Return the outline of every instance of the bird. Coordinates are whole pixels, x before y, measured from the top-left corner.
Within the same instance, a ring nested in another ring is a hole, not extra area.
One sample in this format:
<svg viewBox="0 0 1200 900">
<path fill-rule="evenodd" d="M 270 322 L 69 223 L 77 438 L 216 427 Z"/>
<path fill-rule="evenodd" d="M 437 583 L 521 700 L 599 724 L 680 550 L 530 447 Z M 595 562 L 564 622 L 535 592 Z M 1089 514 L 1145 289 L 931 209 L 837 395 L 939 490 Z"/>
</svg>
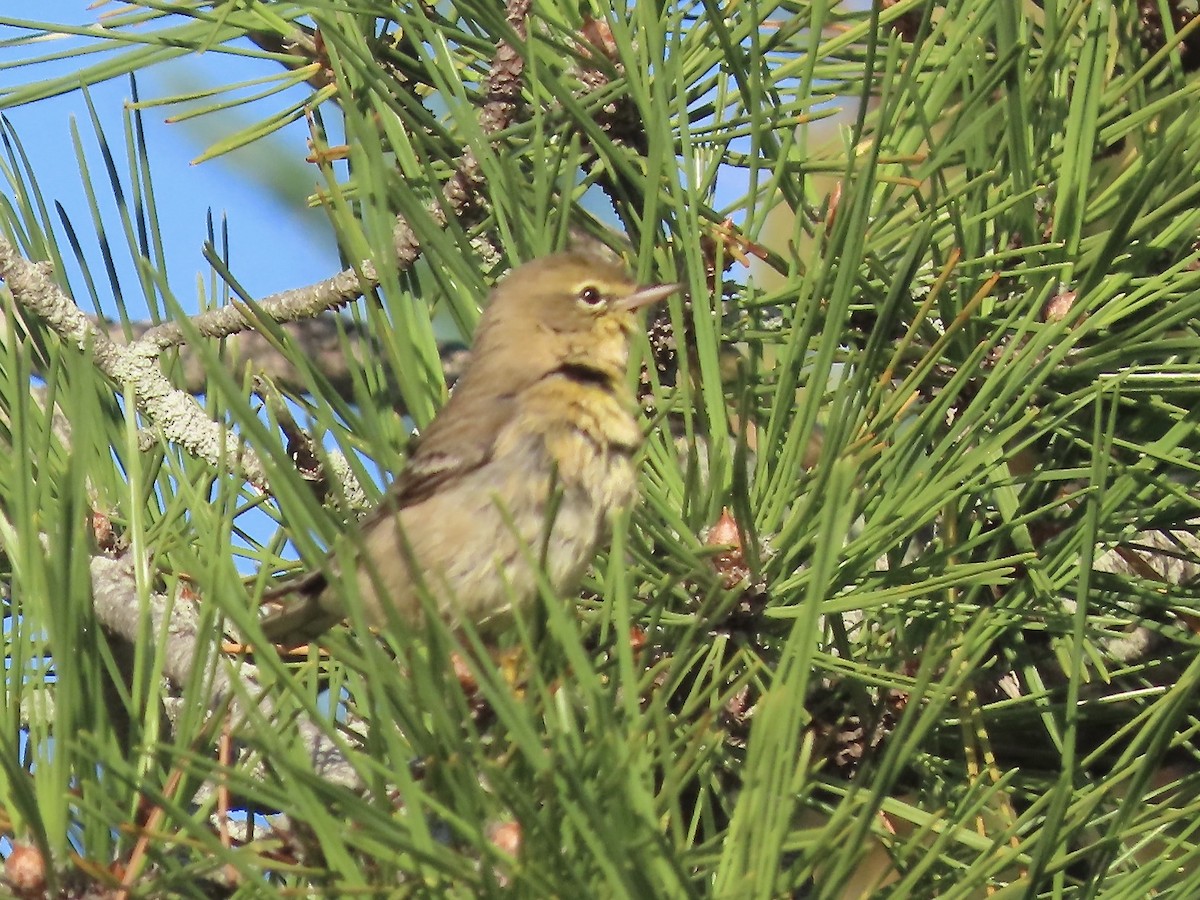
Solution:
<svg viewBox="0 0 1200 900">
<path fill-rule="evenodd" d="M 552 254 L 517 266 L 495 286 L 478 324 L 470 358 L 445 405 L 424 430 L 379 505 L 353 527 L 348 540 L 337 541 L 325 565 L 266 592 L 259 623 L 268 640 L 290 648 L 311 642 L 347 616 L 346 593 L 355 590 L 368 625 L 381 629 L 418 626 L 427 603 L 452 627 L 468 623 L 482 631 L 497 631 L 516 607 L 530 604 L 537 597 L 539 568 L 558 597 L 575 591 L 617 516 L 633 504 L 637 491 L 636 457 L 643 439 L 627 374 L 631 342 L 639 326 L 639 310 L 682 289 L 679 283 L 638 284 L 618 260 L 575 249 Z"/>
</svg>

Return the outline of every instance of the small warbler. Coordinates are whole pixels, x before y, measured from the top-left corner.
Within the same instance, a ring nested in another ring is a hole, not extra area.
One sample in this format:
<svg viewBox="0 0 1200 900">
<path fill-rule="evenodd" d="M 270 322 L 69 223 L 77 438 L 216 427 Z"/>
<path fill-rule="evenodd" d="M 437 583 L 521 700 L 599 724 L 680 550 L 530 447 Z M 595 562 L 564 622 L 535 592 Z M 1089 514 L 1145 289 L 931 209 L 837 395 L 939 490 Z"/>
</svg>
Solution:
<svg viewBox="0 0 1200 900">
<path fill-rule="evenodd" d="M 619 264 L 579 252 L 564 252 L 519 266 L 497 285 L 479 323 L 471 357 L 448 402 L 416 442 L 415 448 L 378 508 L 361 521 L 345 550 L 335 550 L 327 567 L 270 591 L 262 626 L 268 638 L 289 647 L 310 640 L 345 617 L 344 593 L 356 586 L 368 623 L 378 627 L 420 620 L 422 586 L 446 620 L 483 626 L 537 596 L 537 571 L 529 562 L 539 560 L 553 589 L 560 595 L 575 590 L 615 516 L 632 503 L 637 489 L 633 457 L 643 437 L 633 414 L 634 399 L 625 377 L 638 308 L 662 300 L 681 287 L 677 284 L 637 285 Z M 354 584 L 346 585 L 337 573 L 352 569 Z"/>
</svg>

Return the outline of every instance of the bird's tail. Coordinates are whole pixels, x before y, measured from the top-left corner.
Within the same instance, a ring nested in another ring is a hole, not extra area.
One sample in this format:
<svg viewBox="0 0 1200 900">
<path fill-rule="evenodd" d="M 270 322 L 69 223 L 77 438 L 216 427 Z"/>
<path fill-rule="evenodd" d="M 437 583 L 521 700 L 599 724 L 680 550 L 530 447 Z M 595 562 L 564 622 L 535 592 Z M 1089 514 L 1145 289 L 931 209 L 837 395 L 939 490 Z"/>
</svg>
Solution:
<svg viewBox="0 0 1200 900">
<path fill-rule="evenodd" d="M 260 624 L 267 638 L 275 644 L 291 648 L 313 641 L 328 629 L 342 620 L 344 616 L 329 609 L 324 600 L 328 583 L 325 573 L 318 570 L 287 582 L 264 593 Z"/>
</svg>

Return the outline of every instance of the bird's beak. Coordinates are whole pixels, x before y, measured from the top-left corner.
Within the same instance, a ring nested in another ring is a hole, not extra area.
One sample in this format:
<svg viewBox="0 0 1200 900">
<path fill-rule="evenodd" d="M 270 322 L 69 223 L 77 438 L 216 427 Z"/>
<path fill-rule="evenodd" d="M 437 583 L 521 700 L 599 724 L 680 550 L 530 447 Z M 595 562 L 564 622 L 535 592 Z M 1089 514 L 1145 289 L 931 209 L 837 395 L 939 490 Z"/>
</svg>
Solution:
<svg viewBox="0 0 1200 900">
<path fill-rule="evenodd" d="M 615 302 L 614 306 L 621 310 L 634 310 L 660 301 L 682 289 L 683 285 L 679 283 L 669 283 L 637 287 L 632 293 Z"/>
</svg>

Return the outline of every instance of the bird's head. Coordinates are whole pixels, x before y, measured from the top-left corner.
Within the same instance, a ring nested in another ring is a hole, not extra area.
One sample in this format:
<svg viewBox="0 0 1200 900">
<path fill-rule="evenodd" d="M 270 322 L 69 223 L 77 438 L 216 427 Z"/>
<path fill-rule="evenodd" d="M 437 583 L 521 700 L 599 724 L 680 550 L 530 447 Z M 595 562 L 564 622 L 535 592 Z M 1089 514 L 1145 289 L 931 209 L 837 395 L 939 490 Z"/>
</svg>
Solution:
<svg viewBox="0 0 1200 900">
<path fill-rule="evenodd" d="M 563 252 L 520 265 L 497 285 L 477 331 L 474 354 L 504 353 L 516 364 L 544 370 L 564 365 L 585 366 L 607 377 L 623 377 L 628 357 L 629 340 L 637 326 L 639 309 L 662 300 L 682 287 L 678 283 L 638 285 L 620 264 L 583 253 Z"/>
</svg>

